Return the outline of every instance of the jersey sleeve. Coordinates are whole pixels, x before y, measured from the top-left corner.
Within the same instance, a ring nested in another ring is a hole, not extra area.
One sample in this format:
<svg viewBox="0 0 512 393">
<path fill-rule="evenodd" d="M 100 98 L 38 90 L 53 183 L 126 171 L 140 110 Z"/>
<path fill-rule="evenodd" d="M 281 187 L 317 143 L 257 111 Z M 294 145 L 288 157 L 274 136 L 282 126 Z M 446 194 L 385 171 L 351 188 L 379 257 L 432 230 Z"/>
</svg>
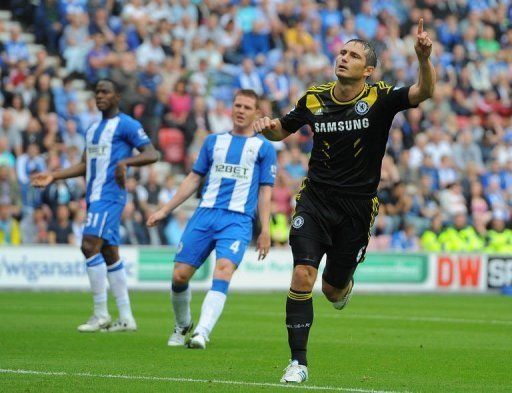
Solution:
<svg viewBox="0 0 512 393">
<path fill-rule="evenodd" d="M 210 149 L 212 138 L 212 136 L 208 136 L 204 142 L 202 146 L 196 161 L 193 166 L 192 171 L 202 176 L 206 175 L 206 174 L 210 168 L 212 161 L 212 157 Z"/>
<path fill-rule="evenodd" d="M 387 83 L 380 81 L 382 82 L 378 82 L 379 92 L 384 98 L 385 103 L 387 108 L 395 114 L 406 109 L 418 107 L 418 105 L 411 105 L 409 101 L 408 95 L 410 86 L 402 87 L 398 87 L 386 84 Z"/>
<path fill-rule="evenodd" d="M 123 128 L 124 139 L 133 147 L 137 148 L 137 149 L 143 146 L 151 143 L 149 138 L 143 128 L 141 124 L 135 120 L 127 121 Z"/>
<path fill-rule="evenodd" d="M 259 183 L 261 185 L 274 185 L 275 178 L 277 170 L 276 163 L 276 153 L 275 149 L 271 143 L 265 143 L 261 152 Z"/>
<path fill-rule="evenodd" d="M 307 94 L 304 94 L 297 102 L 294 108 L 289 112 L 281 118 L 279 119 L 283 129 L 290 133 L 294 133 L 295 132 L 304 125 L 308 123 L 308 117 L 307 112 L 308 110 L 306 104 Z"/>
</svg>

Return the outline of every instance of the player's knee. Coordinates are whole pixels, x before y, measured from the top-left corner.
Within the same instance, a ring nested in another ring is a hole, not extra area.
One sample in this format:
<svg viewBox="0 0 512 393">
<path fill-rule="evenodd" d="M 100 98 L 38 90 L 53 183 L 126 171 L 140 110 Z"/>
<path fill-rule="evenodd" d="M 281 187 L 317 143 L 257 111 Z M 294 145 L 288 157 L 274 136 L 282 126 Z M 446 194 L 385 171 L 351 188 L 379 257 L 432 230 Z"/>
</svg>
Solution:
<svg viewBox="0 0 512 393">
<path fill-rule="evenodd" d="M 341 299 L 341 295 L 342 291 L 338 289 L 331 286 L 322 285 L 322 291 L 328 301 L 332 303 L 339 301 Z"/>
<path fill-rule="evenodd" d="M 83 254 L 86 258 L 89 258 L 99 253 L 100 251 L 99 246 L 92 240 L 87 238 L 83 238 L 81 246 L 81 250 Z"/>
<path fill-rule="evenodd" d="M 173 275 L 172 281 L 174 285 L 180 286 L 185 285 L 187 284 L 190 278 L 188 274 L 186 274 L 186 272 L 179 270 L 174 270 Z"/>
<path fill-rule="evenodd" d="M 236 267 L 235 266 L 231 261 L 225 260 L 219 260 L 216 265 L 213 276 L 214 276 L 214 278 L 230 282 Z"/>
<path fill-rule="evenodd" d="M 314 267 L 306 265 L 298 265 L 294 268 L 292 282 L 302 287 L 305 286 L 313 286 L 316 276 L 316 270 Z"/>
<path fill-rule="evenodd" d="M 112 248 L 108 247 L 104 247 L 101 252 L 107 265 L 111 265 L 117 262 L 120 258 L 117 249 Z"/>
</svg>

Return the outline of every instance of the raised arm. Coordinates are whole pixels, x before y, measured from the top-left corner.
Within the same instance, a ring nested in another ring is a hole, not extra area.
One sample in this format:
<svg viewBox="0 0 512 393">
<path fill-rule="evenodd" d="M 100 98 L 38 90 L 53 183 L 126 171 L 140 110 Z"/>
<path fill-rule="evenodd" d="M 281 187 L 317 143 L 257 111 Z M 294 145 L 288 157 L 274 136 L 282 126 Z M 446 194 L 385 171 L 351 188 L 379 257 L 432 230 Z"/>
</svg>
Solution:
<svg viewBox="0 0 512 393">
<path fill-rule="evenodd" d="M 258 210 L 259 218 L 261 226 L 261 232 L 257 240 L 257 245 L 256 249 L 259 251 L 258 260 L 264 259 L 268 253 L 270 248 L 271 243 L 270 234 L 270 219 L 271 203 L 272 187 L 269 185 L 261 185 L 259 191 L 258 206 Z"/>
<path fill-rule="evenodd" d="M 175 195 L 167 204 L 163 206 L 149 217 L 146 224 L 149 227 L 155 226 L 157 223 L 166 217 L 175 209 L 191 196 L 195 192 L 199 186 L 201 181 L 201 176 L 194 172 L 190 172 L 180 185 Z"/>
<path fill-rule="evenodd" d="M 427 32 L 423 30 L 423 18 L 419 19 L 415 48 L 419 64 L 419 69 L 418 82 L 410 87 L 408 97 L 411 105 L 416 105 L 433 96 L 433 94 L 436 81 L 436 76 L 434 68 L 430 60 L 430 56 L 432 51 L 432 42 Z"/>
<path fill-rule="evenodd" d="M 83 176 L 86 174 L 86 155 L 84 152 L 81 162 L 77 164 L 63 170 L 52 172 L 48 172 L 38 173 L 31 176 L 31 185 L 35 187 L 39 187 L 43 188 L 55 181 L 74 177 Z"/>
<path fill-rule="evenodd" d="M 258 133 L 260 133 L 267 139 L 271 141 L 280 141 L 288 137 L 291 133 L 282 128 L 281 123 L 279 119 L 271 119 L 268 117 L 264 117 L 255 121 L 253 125 L 253 130 Z"/>
</svg>

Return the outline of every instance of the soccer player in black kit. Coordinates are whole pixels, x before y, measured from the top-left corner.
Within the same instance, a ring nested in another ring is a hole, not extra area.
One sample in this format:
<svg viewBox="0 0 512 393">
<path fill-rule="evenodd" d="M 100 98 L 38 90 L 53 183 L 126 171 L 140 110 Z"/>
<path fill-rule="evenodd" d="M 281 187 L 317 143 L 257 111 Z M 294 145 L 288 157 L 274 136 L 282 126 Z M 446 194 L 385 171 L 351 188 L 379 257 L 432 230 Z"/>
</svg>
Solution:
<svg viewBox="0 0 512 393">
<path fill-rule="evenodd" d="M 346 42 L 336 59 L 335 67 L 336 81 L 309 88 L 290 112 L 280 119 L 260 118 L 254 124 L 254 130 L 272 141 L 282 140 L 307 123 L 314 134 L 308 174 L 297 197 L 297 204 L 290 233 L 290 240 L 294 261 L 293 275 L 286 305 L 286 323 L 292 359 L 280 381 L 286 383 L 300 383 L 308 379 L 306 351 L 309 332 L 313 321 L 312 291 L 323 255 L 327 254 L 326 266 L 322 277 L 322 291 L 336 309 L 343 309 L 349 300 L 354 283 L 353 275 L 357 267 L 364 259 L 372 224 L 378 211 L 377 187 L 380 181 L 381 163 L 385 152 L 390 126 L 396 113 L 416 106 L 433 95 L 435 81 L 435 71 L 429 59 L 432 49 L 432 41 L 423 29 L 423 19 L 419 20 L 415 46 L 419 67 L 418 83 L 398 89 L 383 82 L 370 85 L 365 82 L 376 67 L 377 61 L 375 51 L 368 42 L 356 39 Z"/>
</svg>

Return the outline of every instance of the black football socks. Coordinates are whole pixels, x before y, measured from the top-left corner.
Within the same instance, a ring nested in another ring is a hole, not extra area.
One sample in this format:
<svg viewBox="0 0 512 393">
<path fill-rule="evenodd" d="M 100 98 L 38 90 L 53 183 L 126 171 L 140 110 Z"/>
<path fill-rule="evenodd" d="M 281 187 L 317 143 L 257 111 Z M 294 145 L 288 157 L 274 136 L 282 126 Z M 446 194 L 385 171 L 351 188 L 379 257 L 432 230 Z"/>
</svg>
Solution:
<svg viewBox="0 0 512 393">
<path fill-rule="evenodd" d="M 297 360 L 300 365 L 307 366 L 307 346 L 309 331 L 313 321 L 313 314 L 312 292 L 297 291 L 290 288 L 287 299 L 286 308 L 286 325 L 288 332 L 288 340 L 291 351 L 291 360 Z"/>
</svg>

